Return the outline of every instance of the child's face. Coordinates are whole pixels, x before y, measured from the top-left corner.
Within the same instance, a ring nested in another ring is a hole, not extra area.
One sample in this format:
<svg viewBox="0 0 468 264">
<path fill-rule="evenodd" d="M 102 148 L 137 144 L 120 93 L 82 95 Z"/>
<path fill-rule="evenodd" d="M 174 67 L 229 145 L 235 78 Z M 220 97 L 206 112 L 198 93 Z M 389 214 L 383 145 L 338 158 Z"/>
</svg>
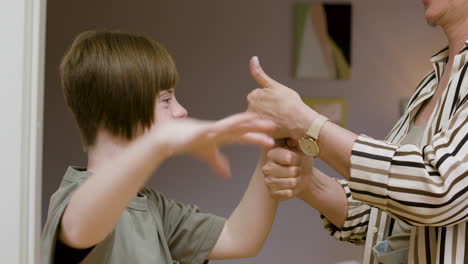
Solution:
<svg viewBox="0 0 468 264">
<path fill-rule="evenodd" d="M 169 120 L 183 118 L 187 117 L 187 110 L 177 102 L 173 88 L 168 90 L 164 90 L 159 93 L 156 99 L 155 116 L 155 124 Z"/>
</svg>

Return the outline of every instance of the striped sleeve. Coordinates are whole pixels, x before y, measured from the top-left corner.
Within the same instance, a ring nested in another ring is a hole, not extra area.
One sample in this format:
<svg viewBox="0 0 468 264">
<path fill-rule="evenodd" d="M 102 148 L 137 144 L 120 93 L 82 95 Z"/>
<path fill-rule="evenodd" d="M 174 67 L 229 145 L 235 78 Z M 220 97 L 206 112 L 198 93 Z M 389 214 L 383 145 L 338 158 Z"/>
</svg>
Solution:
<svg viewBox="0 0 468 264">
<path fill-rule="evenodd" d="M 351 192 L 348 186 L 348 182 L 345 180 L 337 180 L 343 188 L 346 194 L 348 201 L 348 214 L 342 229 L 340 229 L 336 226 L 322 214 L 320 216 L 322 220 L 322 223 L 327 232 L 337 240 L 344 241 L 361 245 L 365 243 L 366 236 L 369 220 L 371 206 L 367 205 L 353 199 L 351 195 Z"/>
<path fill-rule="evenodd" d="M 362 135 L 358 137 L 353 146 L 351 158 L 351 176 L 349 184 L 354 199 L 370 204 L 411 225 L 426 226 L 450 226 L 467 220 L 468 192 L 468 146 L 466 142 L 468 138 L 468 104 L 464 104 L 449 122 L 447 129 L 434 135 L 430 143 L 424 146 L 422 150 L 414 145 L 396 145 L 383 141 L 376 140 Z"/>
</svg>

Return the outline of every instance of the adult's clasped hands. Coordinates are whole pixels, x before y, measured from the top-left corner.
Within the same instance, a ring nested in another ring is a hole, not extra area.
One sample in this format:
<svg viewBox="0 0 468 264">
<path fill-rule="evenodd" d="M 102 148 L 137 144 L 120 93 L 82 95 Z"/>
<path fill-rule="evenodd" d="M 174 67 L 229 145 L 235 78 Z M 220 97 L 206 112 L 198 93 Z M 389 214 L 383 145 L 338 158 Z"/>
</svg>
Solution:
<svg viewBox="0 0 468 264">
<path fill-rule="evenodd" d="M 258 114 L 263 118 L 273 121 L 277 127 L 273 135 L 276 139 L 276 146 L 267 152 L 267 160 L 262 169 L 265 179 L 265 183 L 272 197 L 278 200 L 287 200 L 300 195 L 304 192 L 312 178 L 312 168 L 313 162 L 312 158 L 305 155 L 298 147 L 297 141 L 302 137 L 309 126 L 312 119 L 316 117 L 317 113 L 304 104 L 298 93 L 271 78 L 265 73 L 260 65 L 258 57 L 251 57 L 249 66 L 250 72 L 253 78 L 261 87 L 253 90 L 247 97 L 249 106 L 247 110 Z"/>
</svg>

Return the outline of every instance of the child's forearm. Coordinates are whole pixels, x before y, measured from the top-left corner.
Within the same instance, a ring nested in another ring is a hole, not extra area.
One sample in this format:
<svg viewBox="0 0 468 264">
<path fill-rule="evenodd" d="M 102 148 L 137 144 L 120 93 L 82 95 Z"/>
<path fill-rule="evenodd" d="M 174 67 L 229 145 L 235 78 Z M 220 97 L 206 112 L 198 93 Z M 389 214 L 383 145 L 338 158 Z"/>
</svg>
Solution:
<svg viewBox="0 0 468 264">
<path fill-rule="evenodd" d="M 271 197 L 267 188 L 264 182 L 264 177 L 261 170 L 266 160 L 265 156 L 266 152 L 263 150 L 257 166 L 247 189 L 242 199 L 237 207 L 228 219 L 217 242 L 208 259 L 223 259 L 252 257 L 257 255 L 260 251 L 271 229 L 276 213 L 278 202 Z"/>
<path fill-rule="evenodd" d="M 131 200 L 135 197 L 138 192 L 144 185 L 150 175 L 166 157 L 161 144 L 149 136 L 145 136 L 132 143 L 125 152 L 122 153 L 113 160 L 102 166 L 95 169 L 89 179 L 81 185 L 73 195 L 62 217 L 59 235 L 60 240 L 70 247 L 79 248 L 88 248 L 95 245 L 105 239 L 114 227 L 121 214 Z"/>
</svg>

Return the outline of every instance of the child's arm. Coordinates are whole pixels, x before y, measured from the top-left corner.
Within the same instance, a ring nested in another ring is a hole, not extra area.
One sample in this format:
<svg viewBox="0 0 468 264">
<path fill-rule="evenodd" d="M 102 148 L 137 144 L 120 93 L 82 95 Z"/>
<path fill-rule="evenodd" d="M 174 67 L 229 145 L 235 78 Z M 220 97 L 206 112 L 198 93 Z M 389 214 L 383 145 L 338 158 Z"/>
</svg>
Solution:
<svg viewBox="0 0 468 264">
<path fill-rule="evenodd" d="M 155 169 L 157 169 L 163 160 L 172 155 L 184 153 L 189 153 L 207 161 L 218 174 L 229 176 L 229 165 L 219 152 L 219 145 L 229 143 L 246 143 L 267 146 L 273 145 L 273 140 L 265 135 L 257 132 L 271 131 L 275 127 L 272 123 L 261 120 L 251 114 L 246 113 L 232 116 L 217 122 L 203 122 L 188 119 L 171 121 L 152 130 L 133 142 L 128 148 L 113 160 L 95 169 L 92 176 L 73 194 L 61 220 L 59 239 L 68 246 L 75 248 L 89 248 L 104 240 L 113 228 L 126 206 L 135 196 Z"/>
<path fill-rule="evenodd" d="M 217 241 L 208 258 L 209 259 L 223 259 L 252 257 L 257 255 L 260 251 L 271 229 L 277 209 L 277 201 L 272 198 L 264 182 L 264 177 L 262 172 L 262 168 L 266 160 L 266 152 L 264 149 L 261 154 L 256 168 L 249 185 L 240 203 L 227 220 L 221 233 Z"/>
<path fill-rule="evenodd" d="M 135 196 L 147 180 L 153 170 L 159 166 L 163 160 L 167 158 L 168 154 L 163 143 L 158 140 L 154 140 L 150 135 L 146 135 L 138 139 L 130 145 L 127 150 L 112 161 L 94 170 L 92 175 L 82 184 L 72 196 L 68 205 L 64 212 L 61 222 L 59 234 L 59 239 L 65 244 L 74 248 L 88 248 L 95 245 L 103 240 L 112 229 L 116 223 L 121 213 Z"/>
</svg>

